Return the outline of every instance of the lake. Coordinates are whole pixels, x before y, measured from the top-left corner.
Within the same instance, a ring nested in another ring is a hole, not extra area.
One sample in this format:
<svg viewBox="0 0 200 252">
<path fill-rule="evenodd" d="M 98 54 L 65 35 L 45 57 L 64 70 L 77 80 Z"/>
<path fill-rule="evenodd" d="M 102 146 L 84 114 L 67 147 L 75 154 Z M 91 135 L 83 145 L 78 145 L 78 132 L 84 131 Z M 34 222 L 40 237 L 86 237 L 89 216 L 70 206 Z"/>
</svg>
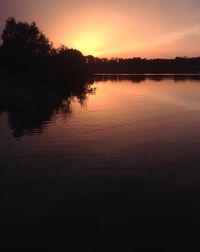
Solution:
<svg viewBox="0 0 200 252">
<path fill-rule="evenodd" d="M 135 248 L 140 249 L 157 248 L 163 251 L 177 251 L 182 248 L 198 248 L 199 244 L 200 202 L 200 76 L 184 75 L 97 75 L 90 79 L 91 89 L 80 97 L 73 94 L 56 107 L 21 106 L 4 109 L 0 112 L 0 160 L 1 174 L 0 178 L 1 194 L 1 245 L 8 250 L 18 247 L 27 251 L 36 251 L 40 248 L 44 251 L 60 251 L 64 248 L 70 251 L 131 251 Z"/>
</svg>

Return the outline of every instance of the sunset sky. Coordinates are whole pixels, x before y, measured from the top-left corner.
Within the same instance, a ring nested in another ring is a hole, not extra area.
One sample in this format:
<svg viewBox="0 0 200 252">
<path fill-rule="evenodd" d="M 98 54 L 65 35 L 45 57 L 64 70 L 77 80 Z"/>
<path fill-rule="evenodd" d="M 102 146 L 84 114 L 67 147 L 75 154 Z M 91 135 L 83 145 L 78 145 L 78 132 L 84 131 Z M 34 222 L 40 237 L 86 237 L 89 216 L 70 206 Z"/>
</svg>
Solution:
<svg viewBox="0 0 200 252">
<path fill-rule="evenodd" d="M 0 0 L 0 33 L 3 29 L 5 20 L 12 16 L 21 21 L 36 21 L 38 25 L 56 47 L 62 44 L 81 50 L 85 55 L 92 54 L 99 57 L 144 57 L 148 58 L 184 56 L 200 56 L 200 0 L 108 0 L 8 0 Z"/>
</svg>

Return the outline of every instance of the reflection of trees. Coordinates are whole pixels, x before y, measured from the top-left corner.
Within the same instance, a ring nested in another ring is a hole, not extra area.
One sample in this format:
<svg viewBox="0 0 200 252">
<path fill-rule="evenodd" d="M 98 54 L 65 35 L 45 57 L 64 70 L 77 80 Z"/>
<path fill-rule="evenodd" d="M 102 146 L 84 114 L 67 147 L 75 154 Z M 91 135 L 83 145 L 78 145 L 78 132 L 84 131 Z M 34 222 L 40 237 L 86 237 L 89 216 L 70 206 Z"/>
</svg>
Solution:
<svg viewBox="0 0 200 252">
<path fill-rule="evenodd" d="M 117 82 L 119 81 L 130 80 L 135 83 L 139 83 L 145 80 L 146 78 L 145 76 L 141 75 L 120 75 L 114 74 L 116 75 L 108 74 L 103 75 L 105 74 L 98 74 L 100 75 L 95 75 L 90 77 L 90 81 L 91 83 L 103 81 L 110 81 Z"/>
<path fill-rule="evenodd" d="M 32 90 L 36 93 L 37 100 L 33 100 L 33 104 L 31 104 L 20 106 L 10 106 L 6 108 L 0 110 L 0 114 L 6 111 L 8 114 L 8 118 L 9 126 L 13 131 L 13 136 L 19 138 L 26 134 L 31 134 L 36 131 L 41 132 L 45 129 L 52 120 L 52 119 L 57 112 L 62 113 L 64 117 L 69 117 L 73 112 L 71 109 L 71 103 L 75 98 L 83 107 L 87 102 L 88 94 L 95 94 L 95 90 L 92 86 L 93 82 L 111 81 L 115 82 L 127 80 L 131 81 L 134 83 L 141 83 L 146 80 L 160 81 L 168 79 L 177 82 L 182 82 L 185 80 L 196 81 L 200 82 L 200 75 L 92 75 L 86 79 L 73 79 L 61 82 L 57 86 L 55 83 L 40 87 L 40 86 Z"/>
<path fill-rule="evenodd" d="M 13 130 L 13 136 L 16 137 L 20 137 L 24 135 L 25 134 L 31 134 L 33 131 L 38 130 L 38 132 L 42 131 L 47 125 L 50 121 L 55 112 L 58 108 L 54 107 L 32 107 L 28 106 L 26 107 L 21 107 L 13 108 L 8 110 L 8 120 L 10 128 Z"/>
<path fill-rule="evenodd" d="M 95 91 L 88 82 L 79 81 L 74 83 L 71 83 L 71 87 L 66 88 L 59 86 L 59 88 L 53 87 L 51 89 L 47 88 L 41 99 L 31 105 L 32 104 L 21 106 L 12 106 L 5 109 L 2 111 L 6 111 L 8 115 L 8 121 L 10 129 L 13 130 L 13 137 L 19 138 L 26 134 L 33 134 L 33 132 L 42 132 L 48 125 L 52 120 L 52 119 L 57 112 L 62 113 L 66 117 L 70 116 L 72 112 L 71 107 L 71 103 L 74 98 L 82 105 L 86 104 L 88 94 L 91 93 L 93 94 Z M 45 100 L 49 92 L 54 93 L 57 98 L 55 103 L 54 98 L 52 105 L 49 101 L 48 105 Z"/>
<path fill-rule="evenodd" d="M 164 80 L 173 80 L 177 82 L 180 81 L 184 81 L 188 80 L 193 81 L 200 81 L 200 75 L 171 75 L 154 74 L 156 75 L 151 74 L 147 75 L 149 74 L 142 75 L 144 74 L 124 74 L 126 75 L 120 74 L 114 74 L 116 75 L 110 74 L 97 74 L 89 78 L 91 83 L 105 81 L 112 81 L 114 82 L 128 80 L 133 82 L 134 83 L 140 83 L 147 80 L 152 80 L 158 82 Z"/>
</svg>

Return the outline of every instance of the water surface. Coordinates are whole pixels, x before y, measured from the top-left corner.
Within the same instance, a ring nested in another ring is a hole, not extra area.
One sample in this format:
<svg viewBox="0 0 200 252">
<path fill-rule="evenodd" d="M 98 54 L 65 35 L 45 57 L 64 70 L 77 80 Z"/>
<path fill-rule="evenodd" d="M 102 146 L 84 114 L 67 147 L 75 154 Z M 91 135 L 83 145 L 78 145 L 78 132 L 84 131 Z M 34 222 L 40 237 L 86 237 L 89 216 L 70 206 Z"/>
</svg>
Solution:
<svg viewBox="0 0 200 252">
<path fill-rule="evenodd" d="M 111 76 L 99 75 L 92 80 L 92 91 L 82 100 L 73 95 L 57 107 L 37 107 L 33 106 L 11 108 L 2 110 L 0 117 L 0 153 L 2 205 L 3 215 L 2 226 L 4 233 L 2 237 L 2 244 L 8 247 L 23 247 L 27 249 L 35 249 L 39 246 L 46 251 L 57 251 L 58 247 L 67 248 L 77 247 L 81 250 L 104 251 L 109 248 L 115 250 L 119 248 L 132 251 L 133 247 L 148 248 L 172 249 L 172 242 L 176 249 L 182 245 L 196 248 L 198 239 L 198 227 L 200 223 L 200 217 L 199 213 L 200 181 L 200 81 L 198 76 Z"/>
</svg>

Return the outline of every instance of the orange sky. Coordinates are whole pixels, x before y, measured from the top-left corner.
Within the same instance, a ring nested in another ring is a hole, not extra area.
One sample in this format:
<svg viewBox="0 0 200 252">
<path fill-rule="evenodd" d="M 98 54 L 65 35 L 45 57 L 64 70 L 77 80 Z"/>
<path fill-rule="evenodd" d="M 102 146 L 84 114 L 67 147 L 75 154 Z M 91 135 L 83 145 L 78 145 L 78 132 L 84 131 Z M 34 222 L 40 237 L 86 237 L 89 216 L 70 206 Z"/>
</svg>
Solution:
<svg viewBox="0 0 200 252">
<path fill-rule="evenodd" d="M 149 0 L 111 0 L 107 1 L 103 0 L 23 0 L 0 0 L 0 30 L 2 31 L 5 19 L 11 16 L 23 21 L 36 21 L 38 25 L 43 31 L 53 42 L 56 47 L 61 44 L 81 50 L 85 55 L 90 54 L 101 57 L 139 57 L 137 56 L 150 58 L 161 57 L 190 56 L 200 56 L 200 0 Z"/>
</svg>

